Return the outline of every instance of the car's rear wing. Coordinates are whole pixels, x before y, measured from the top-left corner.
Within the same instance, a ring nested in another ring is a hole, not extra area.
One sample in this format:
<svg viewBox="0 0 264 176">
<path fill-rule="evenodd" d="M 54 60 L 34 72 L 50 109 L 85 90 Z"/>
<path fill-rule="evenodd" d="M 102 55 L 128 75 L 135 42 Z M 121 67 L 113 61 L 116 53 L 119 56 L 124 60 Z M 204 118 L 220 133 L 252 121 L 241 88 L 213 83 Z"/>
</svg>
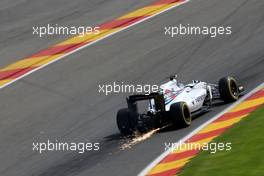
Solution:
<svg viewBox="0 0 264 176">
<path fill-rule="evenodd" d="M 154 99 L 155 107 L 156 111 L 165 111 L 165 102 L 163 94 L 161 94 L 157 92 L 154 93 L 146 94 L 142 94 L 132 95 L 128 97 L 127 98 L 127 104 L 129 109 L 135 111 L 136 113 L 138 109 L 137 106 L 137 101 L 148 100 Z"/>
</svg>

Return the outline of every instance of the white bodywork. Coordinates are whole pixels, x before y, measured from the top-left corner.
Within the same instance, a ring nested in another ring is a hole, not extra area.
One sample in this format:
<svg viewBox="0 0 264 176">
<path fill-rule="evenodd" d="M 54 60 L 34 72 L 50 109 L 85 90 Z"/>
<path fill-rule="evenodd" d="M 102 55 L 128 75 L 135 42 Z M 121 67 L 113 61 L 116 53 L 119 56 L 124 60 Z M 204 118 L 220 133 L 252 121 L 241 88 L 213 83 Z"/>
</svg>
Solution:
<svg viewBox="0 0 264 176">
<path fill-rule="evenodd" d="M 202 82 L 194 82 L 190 84 L 186 85 L 184 85 L 180 83 L 178 83 L 176 79 L 174 79 L 160 86 L 160 92 L 163 93 L 165 101 L 165 107 L 166 111 L 169 111 L 170 107 L 173 103 L 180 102 L 184 102 L 188 105 L 190 112 L 193 112 L 198 110 L 202 108 L 205 99 L 209 92 L 210 99 L 212 97 L 211 92 L 210 86 L 206 84 L 208 83 Z M 153 100 L 151 104 L 154 103 Z"/>
</svg>

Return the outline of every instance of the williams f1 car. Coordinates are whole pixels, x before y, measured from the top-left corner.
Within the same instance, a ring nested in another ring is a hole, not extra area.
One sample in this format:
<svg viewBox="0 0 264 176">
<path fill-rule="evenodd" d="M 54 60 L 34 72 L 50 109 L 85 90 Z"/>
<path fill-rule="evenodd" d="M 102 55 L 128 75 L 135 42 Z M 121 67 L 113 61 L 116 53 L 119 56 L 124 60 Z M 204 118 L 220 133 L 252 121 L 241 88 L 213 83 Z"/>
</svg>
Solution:
<svg viewBox="0 0 264 176">
<path fill-rule="evenodd" d="M 159 91 L 148 94 L 138 94 L 127 97 L 127 108 L 120 109 L 117 114 L 117 124 L 118 128 L 123 135 L 132 135 L 136 132 L 144 133 L 150 130 L 172 124 L 172 125 L 180 127 L 186 127 L 190 125 L 193 117 L 202 113 L 206 112 L 211 108 L 214 101 L 220 100 L 226 103 L 233 102 L 237 100 L 244 89 L 243 86 L 237 84 L 237 82 L 232 76 L 221 78 L 217 84 L 213 84 L 195 80 L 190 83 L 185 85 L 177 81 L 176 76 L 171 76 L 169 81 L 161 85 Z M 146 100 L 146 107 L 143 112 L 139 112 L 138 102 Z"/>
</svg>

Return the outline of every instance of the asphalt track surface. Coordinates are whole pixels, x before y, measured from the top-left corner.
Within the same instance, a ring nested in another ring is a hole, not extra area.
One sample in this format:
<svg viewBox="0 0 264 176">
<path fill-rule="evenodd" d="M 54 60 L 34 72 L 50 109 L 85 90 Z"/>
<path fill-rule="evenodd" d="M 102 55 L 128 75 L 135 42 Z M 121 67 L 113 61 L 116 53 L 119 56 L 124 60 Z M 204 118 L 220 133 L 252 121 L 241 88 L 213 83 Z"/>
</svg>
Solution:
<svg viewBox="0 0 264 176">
<path fill-rule="evenodd" d="M 163 151 L 165 142 L 175 142 L 227 106 L 223 105 L 217 107 L 212 111 L 194 120 L 189 128 L 171 131 L 164 131 L 156 134 L 149 139 L 134 146 L 130 149 L 120 150 L 121 144 L 127 141 L 120 138 L 115 122 L 115 115 L 118 109 L 125 106 L 125 94 L 106 96 L 98 93 L 98 84 L 112 83 L 114 81 L 123 81 L 129 83 L 158 83 L 171 73 L 177 73 L 180 79 L 186 82 L 193 79 L 215 82 L 222 76 L 233 75 L 244 85 L 247 91 L 262 83 L 264 76 L 264 20 L 264 2 L 260 0 L 222 0 L 194 0 L 186 4 L 126 30 L 86 48 L 68 57 L 16 82 L 0 91 L 0 162 L 0 175 L 7 176 L 22 175 L 34 175 L 47 176 L 54 175 L 63 176 L 74 175 L 78 176 L 91 175 L 136 175 Z M 87 24 L 88 18 L 93 25 L 113 18 L 148 3 L 136 1 L 68 1 L 61 2 L 43 1 L 0 1 L 0 13 L 5 15 L 0 18 L 1 24 L 0 37 L 1 53 L 0 65 L 3 66 L 60 40 L 60 37 L 41 39 L 34 38 L 31 34 L 32 26 L 52 20 L 68 24 Z M 41 155 L 32 151 L 32 142 L 46 141 L 47 139 L 74 142 L 83 142 L 88 141 L 101 143 L 101 150 L 97 152 L 88 152 L 84 154 L 80 154 L 65 152 L 48 152 Z M 179 23 L 206 26 L 212 25 L 217 26 L 228 25 L 232 26 L 233 35 L 214 38 L 203 36 L 181 36 L 173 38 L 164 35 L 164 27 L 178 25 Z M 79 10 L 74 11 L 70 12 L 73 7 Z M 39 10 L 30 10 L 38 6 Z M 20 30 L 14 26 L 21 26 Z"/>
</svg>

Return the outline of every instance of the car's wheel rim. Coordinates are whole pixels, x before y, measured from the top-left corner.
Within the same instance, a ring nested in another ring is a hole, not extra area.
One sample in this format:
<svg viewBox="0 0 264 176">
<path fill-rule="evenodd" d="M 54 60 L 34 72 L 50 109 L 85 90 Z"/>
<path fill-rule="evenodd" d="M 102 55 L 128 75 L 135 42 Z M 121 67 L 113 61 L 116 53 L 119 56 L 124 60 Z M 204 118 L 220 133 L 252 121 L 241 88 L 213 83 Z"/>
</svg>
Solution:
<svg viewBox="0 0 264 176">
<path fill-rule="evenodd" d="M 183 111 L 184 115 L 184 118 L 187 124 L 190 124 L 191 122 L 191 118 L 189 110 L 187 106 L 188 105 L 184 105 Z"/>
<path fill-rule="evenodd" d="M 234 98 L 238 98 L 238 88 L 236 82 L 234 80 L 230 80 L 230 89 L 231 93 Z"/>
</svg>

